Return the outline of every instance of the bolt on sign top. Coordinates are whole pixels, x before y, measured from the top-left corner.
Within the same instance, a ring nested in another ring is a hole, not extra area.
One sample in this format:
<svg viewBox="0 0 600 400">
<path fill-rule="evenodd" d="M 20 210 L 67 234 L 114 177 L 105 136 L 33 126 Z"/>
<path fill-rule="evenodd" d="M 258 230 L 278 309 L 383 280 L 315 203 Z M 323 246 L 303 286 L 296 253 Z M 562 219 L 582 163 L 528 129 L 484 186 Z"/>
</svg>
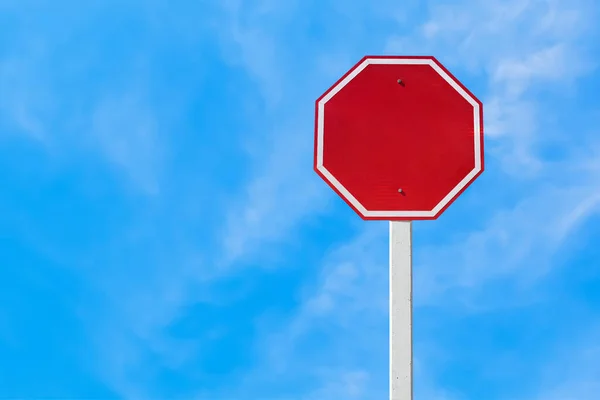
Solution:
<svg viewBox="0 0 600 400">
<path fill-rule="evenodd" d="M 432 56 L 366 56 L 360 61 L 316 101 L 315 142 L 314 170 L 365 220 L 419 220 L 436 219 L 483 171 L 483 104 Z"/>
</svg>

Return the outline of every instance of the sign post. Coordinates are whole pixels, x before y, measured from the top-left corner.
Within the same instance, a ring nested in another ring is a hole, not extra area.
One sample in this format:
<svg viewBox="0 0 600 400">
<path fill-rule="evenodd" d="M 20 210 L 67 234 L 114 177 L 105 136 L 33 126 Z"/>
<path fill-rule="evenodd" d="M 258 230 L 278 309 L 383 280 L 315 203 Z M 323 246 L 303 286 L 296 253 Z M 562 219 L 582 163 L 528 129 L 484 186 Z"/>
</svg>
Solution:
<svg viewBox="0 0 600 400">
<path fill-rule="evenodd" d="M 315 149 L 314 170 L 364 220 L 390 220 L 389 276 L 390 356 L 390 400 L 413 400 L 412 237 L 412 220 L 435 220 L 483 171 L 483 104 L 432 56 L 365 56 L 316 101 L 315 120 Z"/>
<path fill-rule="evenodd" d="M 389 314 L 390 338 L 389 342 L 390 362 L 390 399 L 407 400 L 412 399 L 413 388 L 412 371 L 413 358 L 412 333 L 412 221 L 390 221 L 389 226 Z"/>
</svg>

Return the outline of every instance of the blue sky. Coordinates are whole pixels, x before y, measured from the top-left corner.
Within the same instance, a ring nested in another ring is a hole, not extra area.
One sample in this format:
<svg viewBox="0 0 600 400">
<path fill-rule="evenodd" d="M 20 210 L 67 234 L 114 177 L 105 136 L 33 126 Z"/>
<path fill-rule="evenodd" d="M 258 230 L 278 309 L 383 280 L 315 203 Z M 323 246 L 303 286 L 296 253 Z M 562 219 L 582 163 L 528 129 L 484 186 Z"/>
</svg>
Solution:
<svg viewBox="0 0 600 400">
<path fill-rule="evenodd" d="M 384 399 L 388 393 L 387 223 L 362 221 L 312 172 L 313 101 L 364 54 L 433 54 L 485 103 L 486 172 L 438 221 L 414 223 L 415 353 L 415 398 L 423 400 L 596 400 L 600 391 L 600 170 L 600 105 L 598 4 L 591 0 L 392 1 L 388 0 L 253 1 L 68 1 L 0 0 L 0 398 L 73 398 L 277 400 Z"/>
</svg>

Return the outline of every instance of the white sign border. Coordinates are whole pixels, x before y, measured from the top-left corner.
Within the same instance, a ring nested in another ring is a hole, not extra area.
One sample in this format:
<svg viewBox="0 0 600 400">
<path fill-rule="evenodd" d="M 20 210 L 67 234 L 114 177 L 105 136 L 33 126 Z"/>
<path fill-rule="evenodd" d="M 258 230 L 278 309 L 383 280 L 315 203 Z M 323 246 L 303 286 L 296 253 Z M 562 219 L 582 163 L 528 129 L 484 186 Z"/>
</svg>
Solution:
<svg viewBox="0 0 600 400">
<path fill-rule="evenodd" d="M 389 218 L 434 218 L 482 171 L 483 163 L 483 156 L 481 136 L 482 130 L 482 122 L 480 118 L 480 104 L 475 98 L 462 88 L 460 84 L 446 72 L 433 58 L 425 57 L 421 58 L 383 57 L 373 58 L 367 57 L 359 64 L 343 79 L 333 87 L 317 102 L 316 153 L 316 168 L 362 216 L 367 217 L 384 219 Z M 474 142 L 475 168 L 431 210 L 413 211 L 369 211 L 323 166 L 324 122 L 324 112 L 325 104 L 362 71 L 368 66 L 373 64 L 398 65 L 429 65 L 445 80 L 466 100 L 473 106 L 474 132 Z"/>
</svg>

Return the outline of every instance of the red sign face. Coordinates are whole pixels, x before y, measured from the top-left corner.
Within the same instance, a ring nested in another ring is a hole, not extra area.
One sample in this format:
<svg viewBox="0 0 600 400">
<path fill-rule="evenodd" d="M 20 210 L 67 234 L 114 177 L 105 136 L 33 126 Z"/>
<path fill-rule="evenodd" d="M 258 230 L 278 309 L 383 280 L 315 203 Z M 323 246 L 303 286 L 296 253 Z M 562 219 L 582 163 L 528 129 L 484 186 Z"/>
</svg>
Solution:
<svg viewBox="0 0 600 400">
<path fill-rule="evenodd" d="M 364 58 L 316 101 L 314 170 L 365 220 L 404 220 L 435 219 L 483 172 L 483 104 L 433 57 L 369 56 Z"/>
</svg>

